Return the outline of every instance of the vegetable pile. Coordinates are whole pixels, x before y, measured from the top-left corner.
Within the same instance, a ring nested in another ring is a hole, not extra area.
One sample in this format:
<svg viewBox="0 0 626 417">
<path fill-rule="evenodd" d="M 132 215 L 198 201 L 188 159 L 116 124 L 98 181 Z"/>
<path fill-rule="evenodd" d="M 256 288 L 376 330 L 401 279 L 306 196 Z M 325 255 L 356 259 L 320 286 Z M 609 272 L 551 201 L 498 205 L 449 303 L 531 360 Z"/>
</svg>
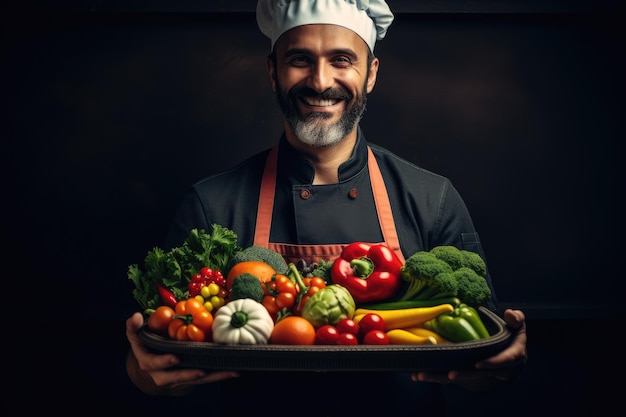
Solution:
<svg viewBox="0 0 626 417">
<path fill-rule="evenodd" d="M 135 285 L 133 295 L 145 314 L 147 327 L 155 333 L 169 339 L 226 344 L 361 344 L 376 345 L 399 344 L 434 344 L 457 343 L 488 338 L 490 334 L 477 310 L 492 295 L 486 280 L 486 264 L 478 254 L 449 246 L 440 246 L 413 254 L 403 263 L 385 244 L 351 243 L 336 260 L 307 265 L 302 261 L 297 264 L 287 263 L 281 255 L 269 249 L 256 246 L 244 248 L 238 246 L 236 233 L 215 223 L 209 233 L 195 228 L 181 246 L 166 252 L 157 247 L 148 252 L 141 269 L 137 263 L 129 266 L 128 277 Z"/>
</svg>

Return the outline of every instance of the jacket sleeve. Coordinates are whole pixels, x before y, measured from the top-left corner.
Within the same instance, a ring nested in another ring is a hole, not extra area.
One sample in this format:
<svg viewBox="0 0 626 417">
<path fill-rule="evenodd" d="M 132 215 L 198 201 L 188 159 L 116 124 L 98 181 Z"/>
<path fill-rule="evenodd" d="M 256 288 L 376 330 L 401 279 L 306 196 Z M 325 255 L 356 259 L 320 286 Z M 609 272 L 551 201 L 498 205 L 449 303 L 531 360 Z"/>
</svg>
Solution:
<svg viewBox="0 0 626 417">
<path fill-rule="evenodd" d="M 442 245 L 452 245 L 464 250 L 472 251 L 479 254 L 487 264 L 486 257 L 480 239 L 479 235 L 475 228 L 469 211 L 461 196 L 451 183 L 447 181 L 442 194 L 440 207 L 435 229 L 437 238 L 433 240 L 431 247 Z M 491 291 L 491 299 L 487 301 L 487 306 L 491 311 L 498 311 L 498 303 L 496 293 L 488 267 L 487 272 L 486 279 Z"/>
<path fill-rule="evenodd" d="M 191 190 L 186 195 L 179 206 L 171 223 L 164 245 L 164 250 L 170 250 L 174 247 L 180 246 L 189 235 L 190 231 L 195 228 L 210 231 L 210 225 L 200 200 L 195 190 Z"/>
</svg>

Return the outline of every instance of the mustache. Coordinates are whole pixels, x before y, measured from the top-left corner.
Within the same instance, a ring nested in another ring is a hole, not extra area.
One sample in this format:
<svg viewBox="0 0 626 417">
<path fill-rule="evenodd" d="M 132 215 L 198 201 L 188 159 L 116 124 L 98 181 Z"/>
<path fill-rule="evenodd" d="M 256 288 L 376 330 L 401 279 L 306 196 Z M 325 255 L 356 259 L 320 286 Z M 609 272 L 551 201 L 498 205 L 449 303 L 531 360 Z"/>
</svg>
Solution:
<svg viewBox="0 0 626 417">
<path fill-rule="evenodd" d="M 321 93 L 318 93 L 314 90 L 306 86 L 299 86 L 294 88 L 290 91 L 290 95 L 295 98 L 296 97 L 310 97 L 324 100 L 325 99 L 338 99 L 345 100 L 349 101 L 353 99 L 353 94 L 346 90 L 342 88 L 330 88 Z"/>
</svg>

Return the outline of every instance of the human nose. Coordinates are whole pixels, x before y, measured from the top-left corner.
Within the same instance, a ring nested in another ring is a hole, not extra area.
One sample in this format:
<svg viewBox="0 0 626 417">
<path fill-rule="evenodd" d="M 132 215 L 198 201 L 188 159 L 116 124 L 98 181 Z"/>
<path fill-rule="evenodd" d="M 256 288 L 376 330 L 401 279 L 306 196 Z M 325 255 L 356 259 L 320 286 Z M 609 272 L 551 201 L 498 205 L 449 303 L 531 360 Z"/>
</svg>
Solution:
<svg viewBox="0 0 626 417">
<path fill-rule="evenodd" d="M 326 65 L 319 63 L 312 66 L 308 79 L 308 86 L 317 92 L 321 93 L 332 87 L 333 82 L 333 78 L 331 69 Z"/>
</svg>

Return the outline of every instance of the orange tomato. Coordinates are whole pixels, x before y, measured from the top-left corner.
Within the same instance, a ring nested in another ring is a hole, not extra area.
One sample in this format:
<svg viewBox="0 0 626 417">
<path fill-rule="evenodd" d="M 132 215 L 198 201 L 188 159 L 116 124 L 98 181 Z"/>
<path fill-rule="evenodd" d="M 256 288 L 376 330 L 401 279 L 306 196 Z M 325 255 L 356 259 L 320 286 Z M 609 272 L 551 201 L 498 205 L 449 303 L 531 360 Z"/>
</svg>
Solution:
<svg viewBox="0 0 626 417">
<path fill-rule="evenodd" d="M 226 289 L 230 290 L 235 277 L 244 273 L 248 273 L 258 278 L 263 283 L 271 281 L 276 272 L 272 266 L 262 261 L 244 261 L 236 264 L 232 267 L 227 276 L 226 283 Z"/>
<path fill-rule="evenodd" d="M 147 321 L 148 327 L 154 332 L 160 335 L 164 336 L 168 336 L 168 327 L 172 320 L 174 319 L 175 313 L 174 309 L 170 307 L 165 305 L 161 305 L 152 313 L 150 315 Z"/>
<path fill-rule="evenodd" d="M 270 339 L 270 344 L 303 345 L 313 345 L 316 337 L 316 332 L 314 326 L 306 319 L 300 316 L 287 316 L 275 323 Z"/>
</svg>

